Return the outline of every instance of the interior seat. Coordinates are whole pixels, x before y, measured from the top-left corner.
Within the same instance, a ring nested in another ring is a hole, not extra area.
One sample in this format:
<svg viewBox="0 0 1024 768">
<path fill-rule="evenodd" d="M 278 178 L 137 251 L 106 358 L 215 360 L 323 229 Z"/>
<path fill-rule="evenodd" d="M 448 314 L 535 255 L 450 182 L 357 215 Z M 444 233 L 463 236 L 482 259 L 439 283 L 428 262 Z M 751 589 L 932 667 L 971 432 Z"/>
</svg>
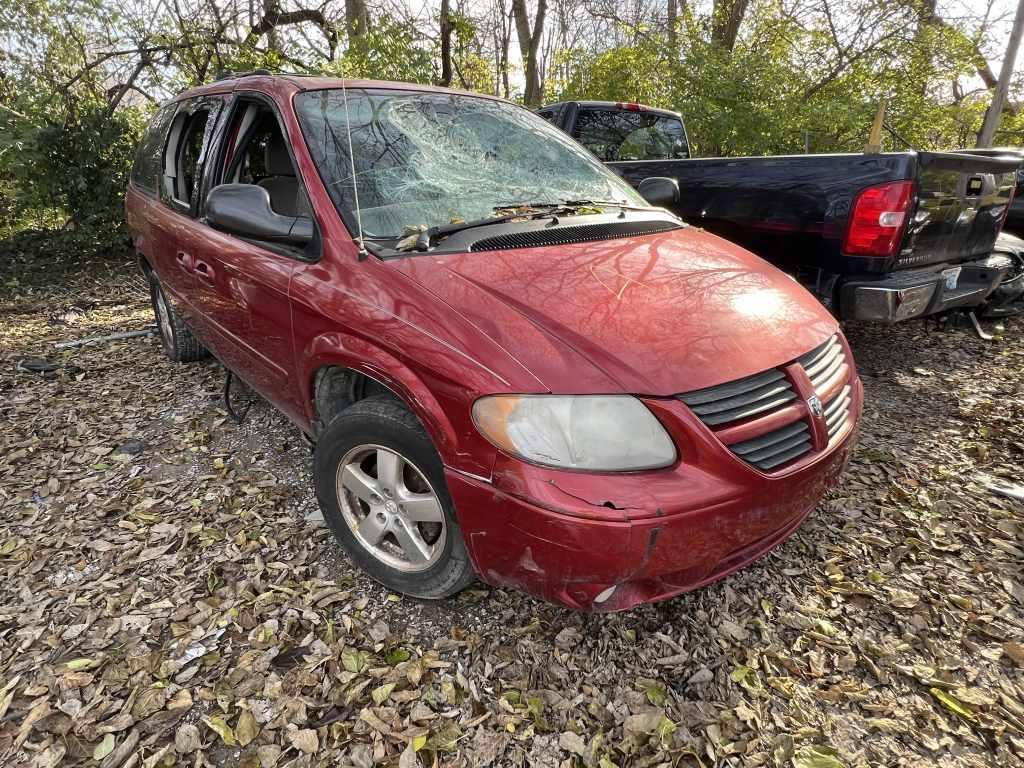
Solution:
<svg viewBox="0 0 1024 768">
<path fill-rule="evenodd" d="M 265 153 L 265 165 L 268 176 L 257 183 L 268 191 L 273 209 L 276 213 L 287 216 L 309 215 L 309 207 L 304 193 L 301 188 L 284 141 L 280 134 L 276 133 L 267 143 Z"/>
</svg>

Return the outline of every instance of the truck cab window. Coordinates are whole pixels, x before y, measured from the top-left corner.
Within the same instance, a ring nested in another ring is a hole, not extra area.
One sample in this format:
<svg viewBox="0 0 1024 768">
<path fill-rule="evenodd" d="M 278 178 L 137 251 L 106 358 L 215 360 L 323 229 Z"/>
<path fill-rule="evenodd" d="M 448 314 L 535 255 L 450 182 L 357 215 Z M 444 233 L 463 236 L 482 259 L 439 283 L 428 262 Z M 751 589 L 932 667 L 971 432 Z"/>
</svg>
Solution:
<svg viewBox="0 0 1024 768">
<path fill-rule="evenodd" d="M 689 154 L 681 121 L 677 117 L 650 112 L 603 109 L 581 109 L 577 115 L 574 136 L 579 141 L 603 161 L 672 159 L 687 158 Z"/>
</svg>

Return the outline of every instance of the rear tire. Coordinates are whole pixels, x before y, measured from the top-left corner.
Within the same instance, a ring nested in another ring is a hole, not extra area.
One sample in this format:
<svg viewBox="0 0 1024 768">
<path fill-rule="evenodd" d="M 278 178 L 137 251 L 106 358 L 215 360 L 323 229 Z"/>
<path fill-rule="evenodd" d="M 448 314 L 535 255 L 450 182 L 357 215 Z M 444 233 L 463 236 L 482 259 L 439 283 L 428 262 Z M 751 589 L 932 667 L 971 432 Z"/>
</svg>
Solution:
<svg viewBox="0 0 1024 768">
<path fill-rule="evenodd" d="M 193 362 L 207 357 L 208 353 L 170 304 L 155 274 L 149 274 L 151 300 L 163 349 L 167 357 L 173 362 Z"/>
<path fill-rule="evenodd" d="M 371 577 L 393 591 L 418 598 L 439 599 L 453 595 L 467 586 L 475 577 L 445 483 L 442 462 L 423 426 L 404 405 L 389 395 L 367 397 L 341 412 L 318 437 L 314 459 L 314 481 L 318 500 L 328 526 L 353 561 Z"/>
</svg>

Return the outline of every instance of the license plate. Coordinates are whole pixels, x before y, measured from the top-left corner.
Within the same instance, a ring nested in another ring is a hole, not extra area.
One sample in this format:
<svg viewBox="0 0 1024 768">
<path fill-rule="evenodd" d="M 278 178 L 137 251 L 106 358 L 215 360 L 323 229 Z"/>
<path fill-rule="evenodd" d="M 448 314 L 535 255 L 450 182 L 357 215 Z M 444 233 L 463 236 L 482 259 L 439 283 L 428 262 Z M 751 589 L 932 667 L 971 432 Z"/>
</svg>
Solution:
<svg viewBox="0 0 1024 768">
<path fill-rule="evenodd" d="M 957 288 L 959 277 L 961 273 L 961 267 L 956 267 L 944 270 L 941 273 L 944 279 L 946 290 L 953 290 Z"/>
</svg>

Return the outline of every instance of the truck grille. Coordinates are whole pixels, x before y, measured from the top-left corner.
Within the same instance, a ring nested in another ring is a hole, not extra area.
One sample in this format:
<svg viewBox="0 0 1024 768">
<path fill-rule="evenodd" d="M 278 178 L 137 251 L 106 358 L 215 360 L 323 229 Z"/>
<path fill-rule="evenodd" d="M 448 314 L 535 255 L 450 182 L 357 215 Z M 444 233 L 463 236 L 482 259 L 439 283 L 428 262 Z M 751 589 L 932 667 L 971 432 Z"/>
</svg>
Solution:
<svg viewBox="0 0 1024 768">
<path fill-rule="evenodd" d="M 726 441 L 728 448 L 737 456 L 763 472 L 775 471 L 814 451 L 813 432 L 808 411 L 789 407 L 800 402 L 797 391 L 784 369 L 778 368 L 716 386 L 678 395 L 702 422 L 725 440 L 734 427 L 753 425 L 755 437 L 737 441 Z M 852 401 L 851 370 L 838 335 L 834 335 L 825 342 L 794 361 L 802 367 L 823 405 L 825 426 L 830 443 L 840 434 L 849 419 Z M 791 411 L 793 417 L 779 426 L 777 414 L 784 409 Z M 763 421 L 764 432 L 758 432 L 756 426 Z"/>
</svg>

